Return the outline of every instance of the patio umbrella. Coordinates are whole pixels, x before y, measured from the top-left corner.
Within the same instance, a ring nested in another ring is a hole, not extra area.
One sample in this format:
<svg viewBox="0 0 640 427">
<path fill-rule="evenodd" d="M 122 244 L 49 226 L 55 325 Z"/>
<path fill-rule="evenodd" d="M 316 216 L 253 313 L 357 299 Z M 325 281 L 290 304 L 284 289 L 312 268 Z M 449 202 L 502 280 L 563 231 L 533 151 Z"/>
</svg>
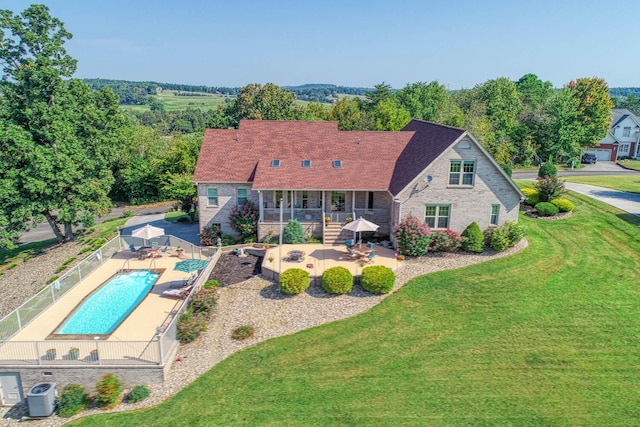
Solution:
<svg viewBox="0 0 640 427">
<path fill-rule="evenodd" d="M 191 259 L 187 260 L 181 261 L 175 264 L 174 269 L 175 271 L 191 272 L 197 270 L 202 270 L 206 266 L 208 261 L 204 260 L 196 259 Z"/>
<path fill-rule="evenodd" d="M 358 241 L 361 247 L 361 232 L 366 231 L 376 231 L 379 227 L 379 225 L 373 223 L 361 217 L 349 223 L 342 227 L 343 230 L 348 230 L 353 231 L 359 233 L 360 240 Z"/>
<path fill-rule="evenodd" d="M 165 232 L 163 228 L 156 227 L 149 224 L 147 224 L 144 226 L 139 228 L 132 231 L 132 237 L 143 238 L 145 241 L 165 234 Z"/>
</svg>

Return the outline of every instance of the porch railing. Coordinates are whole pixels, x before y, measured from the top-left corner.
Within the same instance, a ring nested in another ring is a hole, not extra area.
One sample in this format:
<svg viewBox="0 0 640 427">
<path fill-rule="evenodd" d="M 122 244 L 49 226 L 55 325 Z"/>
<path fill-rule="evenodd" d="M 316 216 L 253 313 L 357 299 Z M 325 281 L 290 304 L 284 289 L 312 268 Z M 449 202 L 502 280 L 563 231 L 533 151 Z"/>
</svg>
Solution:
<svg viewBox="0 0 640 427">
<path fill-rule="evenodd" d="M 322 209 L 312 208 L 293 208 L 293 218 L 294 218 L 301 222 L 317 222 L 321 221 L 323 217 L 322 213 Z M 280 218 L 280 208 L 264 208 L 263 213 L 263 222 L 279 222 Z M 283 211 L 283 221 L 288 222 L 292 217 L 291 208 L 285 208 Z"/>
<path fill-rule="evenodd" d="M 355 209 L 355 215 L 354 219 L 361 217 L 377 224 L 381 224 L 389 221 L 390 217 L 389 210 L 387 209 Z"/>
</svg>

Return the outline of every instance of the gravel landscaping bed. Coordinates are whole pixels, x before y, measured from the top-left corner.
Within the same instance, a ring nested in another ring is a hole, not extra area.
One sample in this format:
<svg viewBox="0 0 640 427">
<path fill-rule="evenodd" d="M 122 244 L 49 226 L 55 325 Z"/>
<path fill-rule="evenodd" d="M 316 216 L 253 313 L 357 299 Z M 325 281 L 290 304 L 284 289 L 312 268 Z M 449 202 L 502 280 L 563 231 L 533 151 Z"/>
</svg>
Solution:
<svg viewBox="0 0 640 427">
<path fill-rule="evenodd" d="M 206 332 L 194 342 L 179 347 L 177 357 L 164 383 L 150 386 L 151 395 L 147 400 L 134 404 L 123 404 L 108 412 L 117 412 L 152 406 L 160 403 L 176 393 L 221 361 L 237 351 L 270 338 L 291 334 L 301 330 L 336 320 L 347 318 L 368 310 L 387 296 L 370 294 L 357 285 L 349 294 L 337 296 L 328 295 L 318 284 L 312 284 L 307 291 L 297 296 L 289 297 L 278 292 L 276 283 L 257 275 L 245 280 L 248 272 L 235 269 L 238 282 L 219 288 L 219 298 L 216 313 Z M 524 239 L 515 246 L 500 253 L 489 251 L 479 254 L 460 253 L 444 254 L 430 254 L 422 258 L 405 260 L 398 269 L 394 292 L 412 278 L 429 273 L 471 265 L 510 255 L 526 248 L 528 242 Z M 242 341 L 233 340 L 231 336 L 233 329 L 244 325 L 253 326 L 255 332 L 252 337 Z M 31 426 L 59 426 L 70 420 L 53 416 L 44 420 L 32 421 Z M 12 419 L 3 419 L 4 425 L 17 425 L 20 412 L 27 408 L 20 407 L 11 410 Z M 91 414 L 107 412 L 95 409 L 83 412 L 72 419 Z M 232 274 L 228 273 L 228 280 L 233 281 Z M 233 268 L 232 261 L 225 261 Z"/>
</svg>

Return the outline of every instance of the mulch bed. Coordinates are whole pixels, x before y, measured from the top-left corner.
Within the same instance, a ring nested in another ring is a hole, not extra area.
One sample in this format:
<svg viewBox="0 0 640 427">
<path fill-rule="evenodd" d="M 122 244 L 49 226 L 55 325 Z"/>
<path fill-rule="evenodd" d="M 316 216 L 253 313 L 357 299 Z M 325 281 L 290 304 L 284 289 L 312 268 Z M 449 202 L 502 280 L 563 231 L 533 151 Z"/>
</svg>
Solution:
<svg viewBox="0 0 640 427">
<path fill-rule="evenodd" d="M 259 274 L 262 259 L 252 255 L 248 255 L 243 257 L 229 253 L 223 253 L 209 277 L 209 279 L 217 280 L 220 287 L 228 286 L 245 281 Z"/>
<path fill-rule="evenodd" d="M 558 220 L 565 219 L 572 216 L 573 212 L 559 212 L 553 216 L 543 216 L 538 214 L 534 207 L 525 204 L 521 204 L 521 209 L 527 216 L 538 219 L 543 220 Z"/>
</svg>

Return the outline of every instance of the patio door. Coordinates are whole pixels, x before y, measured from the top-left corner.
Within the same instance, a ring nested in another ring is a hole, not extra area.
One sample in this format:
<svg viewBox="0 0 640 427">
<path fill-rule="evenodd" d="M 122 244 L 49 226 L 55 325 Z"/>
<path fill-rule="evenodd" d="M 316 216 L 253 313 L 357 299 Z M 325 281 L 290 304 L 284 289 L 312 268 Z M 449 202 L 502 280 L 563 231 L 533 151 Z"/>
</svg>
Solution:
<svg viewBox="0 0 640 427">
<path fill-rule="evenodd" d="M 23 395 L 22 390 L 20 384 L 20 377 L 18 373 L 0 373 L 0 392 L 2 400 L 2 405 L 12 405 L 17 404 L 23 402 Z"/>
<path fill-rule="evenodd" d="M 342 191 L 333 191 L 331 195 L 331 212 L 345 212 L 346 192 Z"/>
</svg>

